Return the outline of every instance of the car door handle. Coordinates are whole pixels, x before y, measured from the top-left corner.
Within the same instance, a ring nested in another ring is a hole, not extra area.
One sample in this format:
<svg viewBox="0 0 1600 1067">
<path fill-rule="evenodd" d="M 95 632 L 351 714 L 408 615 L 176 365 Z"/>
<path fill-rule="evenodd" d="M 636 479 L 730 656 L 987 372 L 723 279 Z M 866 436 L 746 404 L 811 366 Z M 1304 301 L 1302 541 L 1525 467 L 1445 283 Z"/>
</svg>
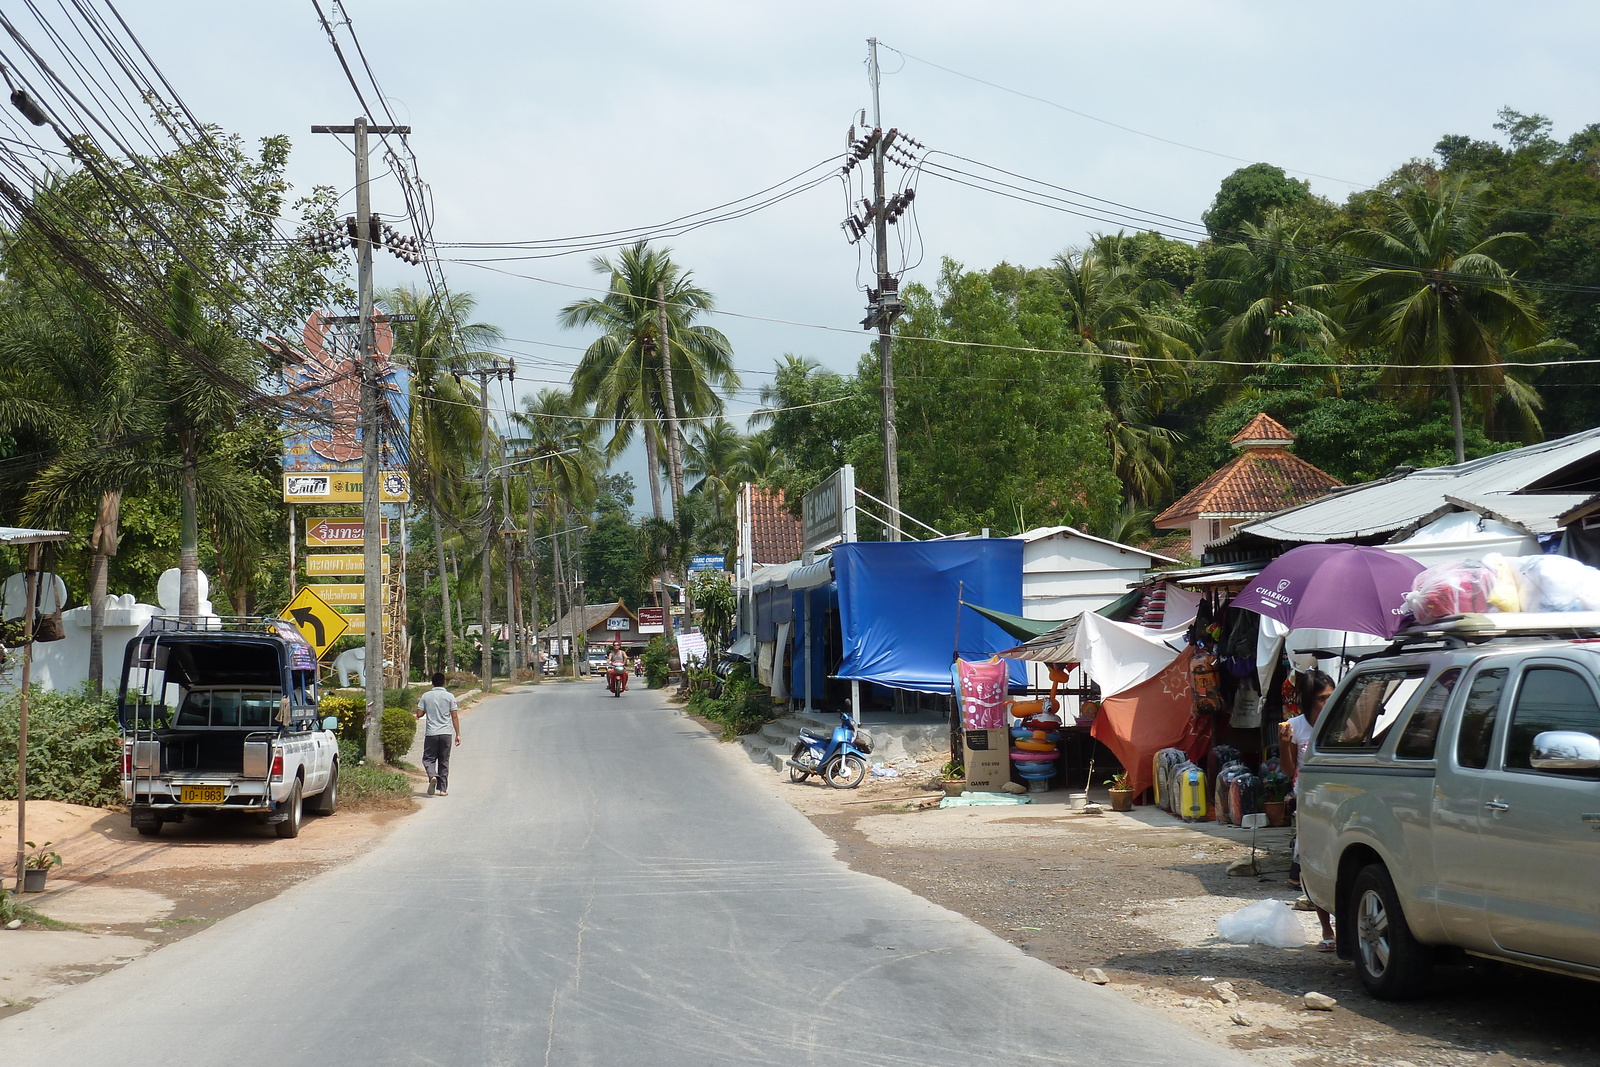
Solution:
<svg viewBox="0 0 1600 1067">
<path fill-rule="evenodd" d="M 1510 809 L 1510 805 L 1498 799 L 1487 801 L 1484 805 L 1485 808 L 1499 812 L 1507 811 Z"/>
</svg>

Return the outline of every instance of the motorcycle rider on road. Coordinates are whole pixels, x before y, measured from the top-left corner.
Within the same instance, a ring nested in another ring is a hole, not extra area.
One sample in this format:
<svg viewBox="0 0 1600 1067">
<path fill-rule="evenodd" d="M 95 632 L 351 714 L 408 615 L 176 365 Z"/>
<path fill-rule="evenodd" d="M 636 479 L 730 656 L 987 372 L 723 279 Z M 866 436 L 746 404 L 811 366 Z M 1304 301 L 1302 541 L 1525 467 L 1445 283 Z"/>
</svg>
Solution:
<svg viewBox="0 0 1600 1067">
<path fill-rule="evenodd" d="M 629 659 L 627 654 L 620 645 L 620 638 L 613 646 L 608 656 L 608 667 L 617 672 L 617 683 L 624 692 L 627 686 L 629 667 Z"/>
</svg>

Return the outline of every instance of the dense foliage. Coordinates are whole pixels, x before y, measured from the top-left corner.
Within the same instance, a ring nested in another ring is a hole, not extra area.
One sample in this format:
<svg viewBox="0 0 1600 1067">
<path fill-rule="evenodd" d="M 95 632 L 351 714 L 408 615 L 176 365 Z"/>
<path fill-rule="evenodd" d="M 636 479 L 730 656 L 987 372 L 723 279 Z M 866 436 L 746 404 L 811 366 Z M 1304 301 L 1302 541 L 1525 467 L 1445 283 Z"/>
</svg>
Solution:
<svg viewBox="0 0 1600 1067">
<path fill-rule="evenodd" d="M 115 701 L 108 695 L 102 696 L 85 691 L 73 692 L 47 691 L 34 687 L 29 697 L 28 762 L 28 798 L 102 807 L 121 803 L 120 760 L 121 748 L 115 718 Z M 17 791 L 19 700 L 14 692 L 0 698 L 0 798 L 15 799 Z"/>
</svg>

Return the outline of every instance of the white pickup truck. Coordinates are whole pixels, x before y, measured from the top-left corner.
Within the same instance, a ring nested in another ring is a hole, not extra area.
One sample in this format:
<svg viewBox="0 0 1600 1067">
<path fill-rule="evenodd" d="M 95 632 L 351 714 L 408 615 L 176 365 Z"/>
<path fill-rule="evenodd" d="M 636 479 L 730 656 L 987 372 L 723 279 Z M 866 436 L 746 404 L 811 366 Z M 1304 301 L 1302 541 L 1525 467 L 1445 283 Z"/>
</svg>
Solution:
<svg viewBox="0 0 1600 1067">
<path fill-rule="evenodd" d="M 277 620 L 203 620 L 196 622 L 159 617 L 127 646 L 117 715 L 123 736 L 122 784 L 133 827 L 144 836 L 156 836 L 165 822 L 179 822 L 192 813 L 248 812 L 275 826 L 278 837 L 293 838 L 300 833 L 305 802 L 311 799 L 318 814 L 333 814 L 338 804 L 338 747 L 334 719 L 317 720 L 316 658 L 294 628 Z"/>
<path fill-rule="evenodd" d="M 1600 980 L 1600 637 L 1600 613 L 1578 615 L 1466 616 L 1402 633 L 1390 650 L 1358 662 L 1330 698 L 1300 776 L 1298 817 L 1303 881 L 1309 898 L 1336 915 L 1339 955 L 1352 960 L 1367 991 L 1385 1000 L 1413 996 L 1426 988 L 1430 967 L 1441 952 L 1465 953 Z"/>
</svg>

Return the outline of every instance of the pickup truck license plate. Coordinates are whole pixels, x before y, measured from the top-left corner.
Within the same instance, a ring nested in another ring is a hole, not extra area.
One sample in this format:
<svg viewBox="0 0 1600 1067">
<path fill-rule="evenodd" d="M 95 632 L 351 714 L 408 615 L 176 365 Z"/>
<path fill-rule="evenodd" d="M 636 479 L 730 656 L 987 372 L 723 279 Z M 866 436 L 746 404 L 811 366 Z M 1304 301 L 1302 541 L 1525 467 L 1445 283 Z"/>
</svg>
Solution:
<svg viewBox="0 0 1600 1067">
<path fill-rule="evenodd" d="M 216 804 L 224 803 L 226 798 L 226 786 L 182 786 L 180 798 L 181 803 Z"/>
</svg>

